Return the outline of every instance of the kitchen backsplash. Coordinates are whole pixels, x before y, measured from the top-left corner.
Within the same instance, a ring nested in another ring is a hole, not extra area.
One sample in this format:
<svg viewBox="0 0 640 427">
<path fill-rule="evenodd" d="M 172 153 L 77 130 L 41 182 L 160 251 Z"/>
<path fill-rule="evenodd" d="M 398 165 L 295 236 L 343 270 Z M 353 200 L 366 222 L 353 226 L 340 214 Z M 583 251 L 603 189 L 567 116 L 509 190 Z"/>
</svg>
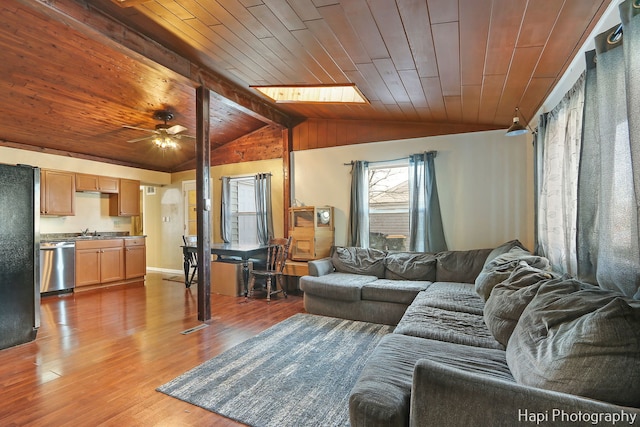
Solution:
<svg viewBox="0 0 640 427">
<path fill-rule="evenodd" d="M 96 193 L 76 193 L 75 210 L 75 216 L 52 217 L 40 216 L 40 233 L 78 233 L 88 228 L 90 232 L 99 231 L 107 232 L 111 231 L 116 232 L 126 232 L 133 234 L 131 217 L 117 217 L 109 216 L 109 199 L 108 195 Z"/>
</svg>

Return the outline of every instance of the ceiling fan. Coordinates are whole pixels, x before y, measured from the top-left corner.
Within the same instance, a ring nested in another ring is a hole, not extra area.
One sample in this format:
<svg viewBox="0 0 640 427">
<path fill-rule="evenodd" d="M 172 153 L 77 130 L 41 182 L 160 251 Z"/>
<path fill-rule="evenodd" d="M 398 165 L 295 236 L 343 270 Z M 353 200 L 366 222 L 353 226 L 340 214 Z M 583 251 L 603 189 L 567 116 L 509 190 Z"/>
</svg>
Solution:
<svg viewBox="0 0 640 427">
<path fill-rule="evenodd" d="M 194 136 L 182 134 L 189 129 L 181 125 L 168 126 L 168 122 L 174 118 L 174 114 L 170 111 L 166 110 L 159 110 L 154 113 L 153 117 L 157 120 L 161 120 L 165 123 L 157 124 L 154 129 L 149 129 L 126 125 L 122 125 L 125 128 L 143 131 L 151 133 L 151 135 L 139 138 L 128 140 L 129 143 L 133 143 L 146 140 L 150 140 L 159 148 L 163 150 L 168 149 L 177 149 L 179 146 L 177 141 L 183 138 L 195 139 Z"/>
</svg>

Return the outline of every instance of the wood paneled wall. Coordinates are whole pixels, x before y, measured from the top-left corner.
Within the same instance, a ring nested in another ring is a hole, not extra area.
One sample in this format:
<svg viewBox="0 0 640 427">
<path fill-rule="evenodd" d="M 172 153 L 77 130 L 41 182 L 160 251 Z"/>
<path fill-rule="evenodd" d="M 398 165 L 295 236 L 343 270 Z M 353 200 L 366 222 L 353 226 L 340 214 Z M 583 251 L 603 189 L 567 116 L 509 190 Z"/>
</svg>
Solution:
<svg viewBox="0 0 640 427">
<path fill-rule="evenodd" d="M 338 120 L 308 119 L 293 128 L 293 151 L 382 141 L 442 135 L 454 133 L 464 133 L 487 130 L 487 125 L 478 125 L 435 123 L 367 121 L 359 120 Z M 493 131 L 498 127 L 491 127 Z"/>
</svg>

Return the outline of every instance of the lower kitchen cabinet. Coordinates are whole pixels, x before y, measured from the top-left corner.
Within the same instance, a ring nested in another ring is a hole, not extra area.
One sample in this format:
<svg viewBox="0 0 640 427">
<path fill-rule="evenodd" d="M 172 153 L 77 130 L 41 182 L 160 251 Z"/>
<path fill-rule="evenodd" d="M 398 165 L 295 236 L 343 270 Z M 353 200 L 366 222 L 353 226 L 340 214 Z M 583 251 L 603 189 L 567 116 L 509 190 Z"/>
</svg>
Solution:
<svg viewBox="0 0 640 427">
<path fill-rule="evenodd" d="M 133 238 L 124 239 L 125 253 L 125 278 L 130 279 L 144 276 L 146 273 L 146 245 L 144 237 L 137 237 Z"/>
<path fill-rule="evenodd" d="M 125 263 L 123 239 L 108 239 L 106 240 L 89 240 L 76 242 L 76 287 L 87 286 L 113 282 L 125 279 Z"/>
</svg>

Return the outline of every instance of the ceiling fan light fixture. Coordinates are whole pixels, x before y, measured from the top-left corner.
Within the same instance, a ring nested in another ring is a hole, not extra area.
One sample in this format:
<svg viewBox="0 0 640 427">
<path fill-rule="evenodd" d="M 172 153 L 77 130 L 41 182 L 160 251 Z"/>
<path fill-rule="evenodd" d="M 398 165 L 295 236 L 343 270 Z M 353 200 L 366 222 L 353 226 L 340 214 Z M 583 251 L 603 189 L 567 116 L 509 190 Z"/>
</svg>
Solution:
<svg viewBox="0 0 640 427">
<path fill-rule="evenodd" d="M 515 110 L 515 115 L 513 118 L 513 122 L 511 126 L 507 129 L 506 136 L 515 136 L 525 134 L 528 132 L 528 129 L 520 123 L 519 119 L 518 114 L 519 109 L 517 107 Z"/>
<path fill-rule="evenodd" d="M 158 137 L 153 139 L 153 143 L 159 148 L 163 150 L 170 149 L 174 149 L 178 148 L 178 144 L 171 138 L 167 136 L 160 136 Z"/>
<path fill-rule="evenodd" d="M 177 141 L 184 138 L 195 139 L 194 136 L 188 135 L 181 133 L 189 130 L 185 127 L 178 124 L 171 126 L 166 123 L 174 118 L 174 113 L 168 110 L 158 110 L 153 115 L 154 119 L 163 121 L 163 123 L 156 125 L 154 129 L 150 129 L 127 125 L 123 125 L 124 128 L 147 132 L 152 134 L 144 137 L 128 140 L 127 142 L 131 143 L 143 141 L 151 141 L 154 145 L 162 150 L 173 149 L 179 149 L 180 147 Z"/>
</svg>

